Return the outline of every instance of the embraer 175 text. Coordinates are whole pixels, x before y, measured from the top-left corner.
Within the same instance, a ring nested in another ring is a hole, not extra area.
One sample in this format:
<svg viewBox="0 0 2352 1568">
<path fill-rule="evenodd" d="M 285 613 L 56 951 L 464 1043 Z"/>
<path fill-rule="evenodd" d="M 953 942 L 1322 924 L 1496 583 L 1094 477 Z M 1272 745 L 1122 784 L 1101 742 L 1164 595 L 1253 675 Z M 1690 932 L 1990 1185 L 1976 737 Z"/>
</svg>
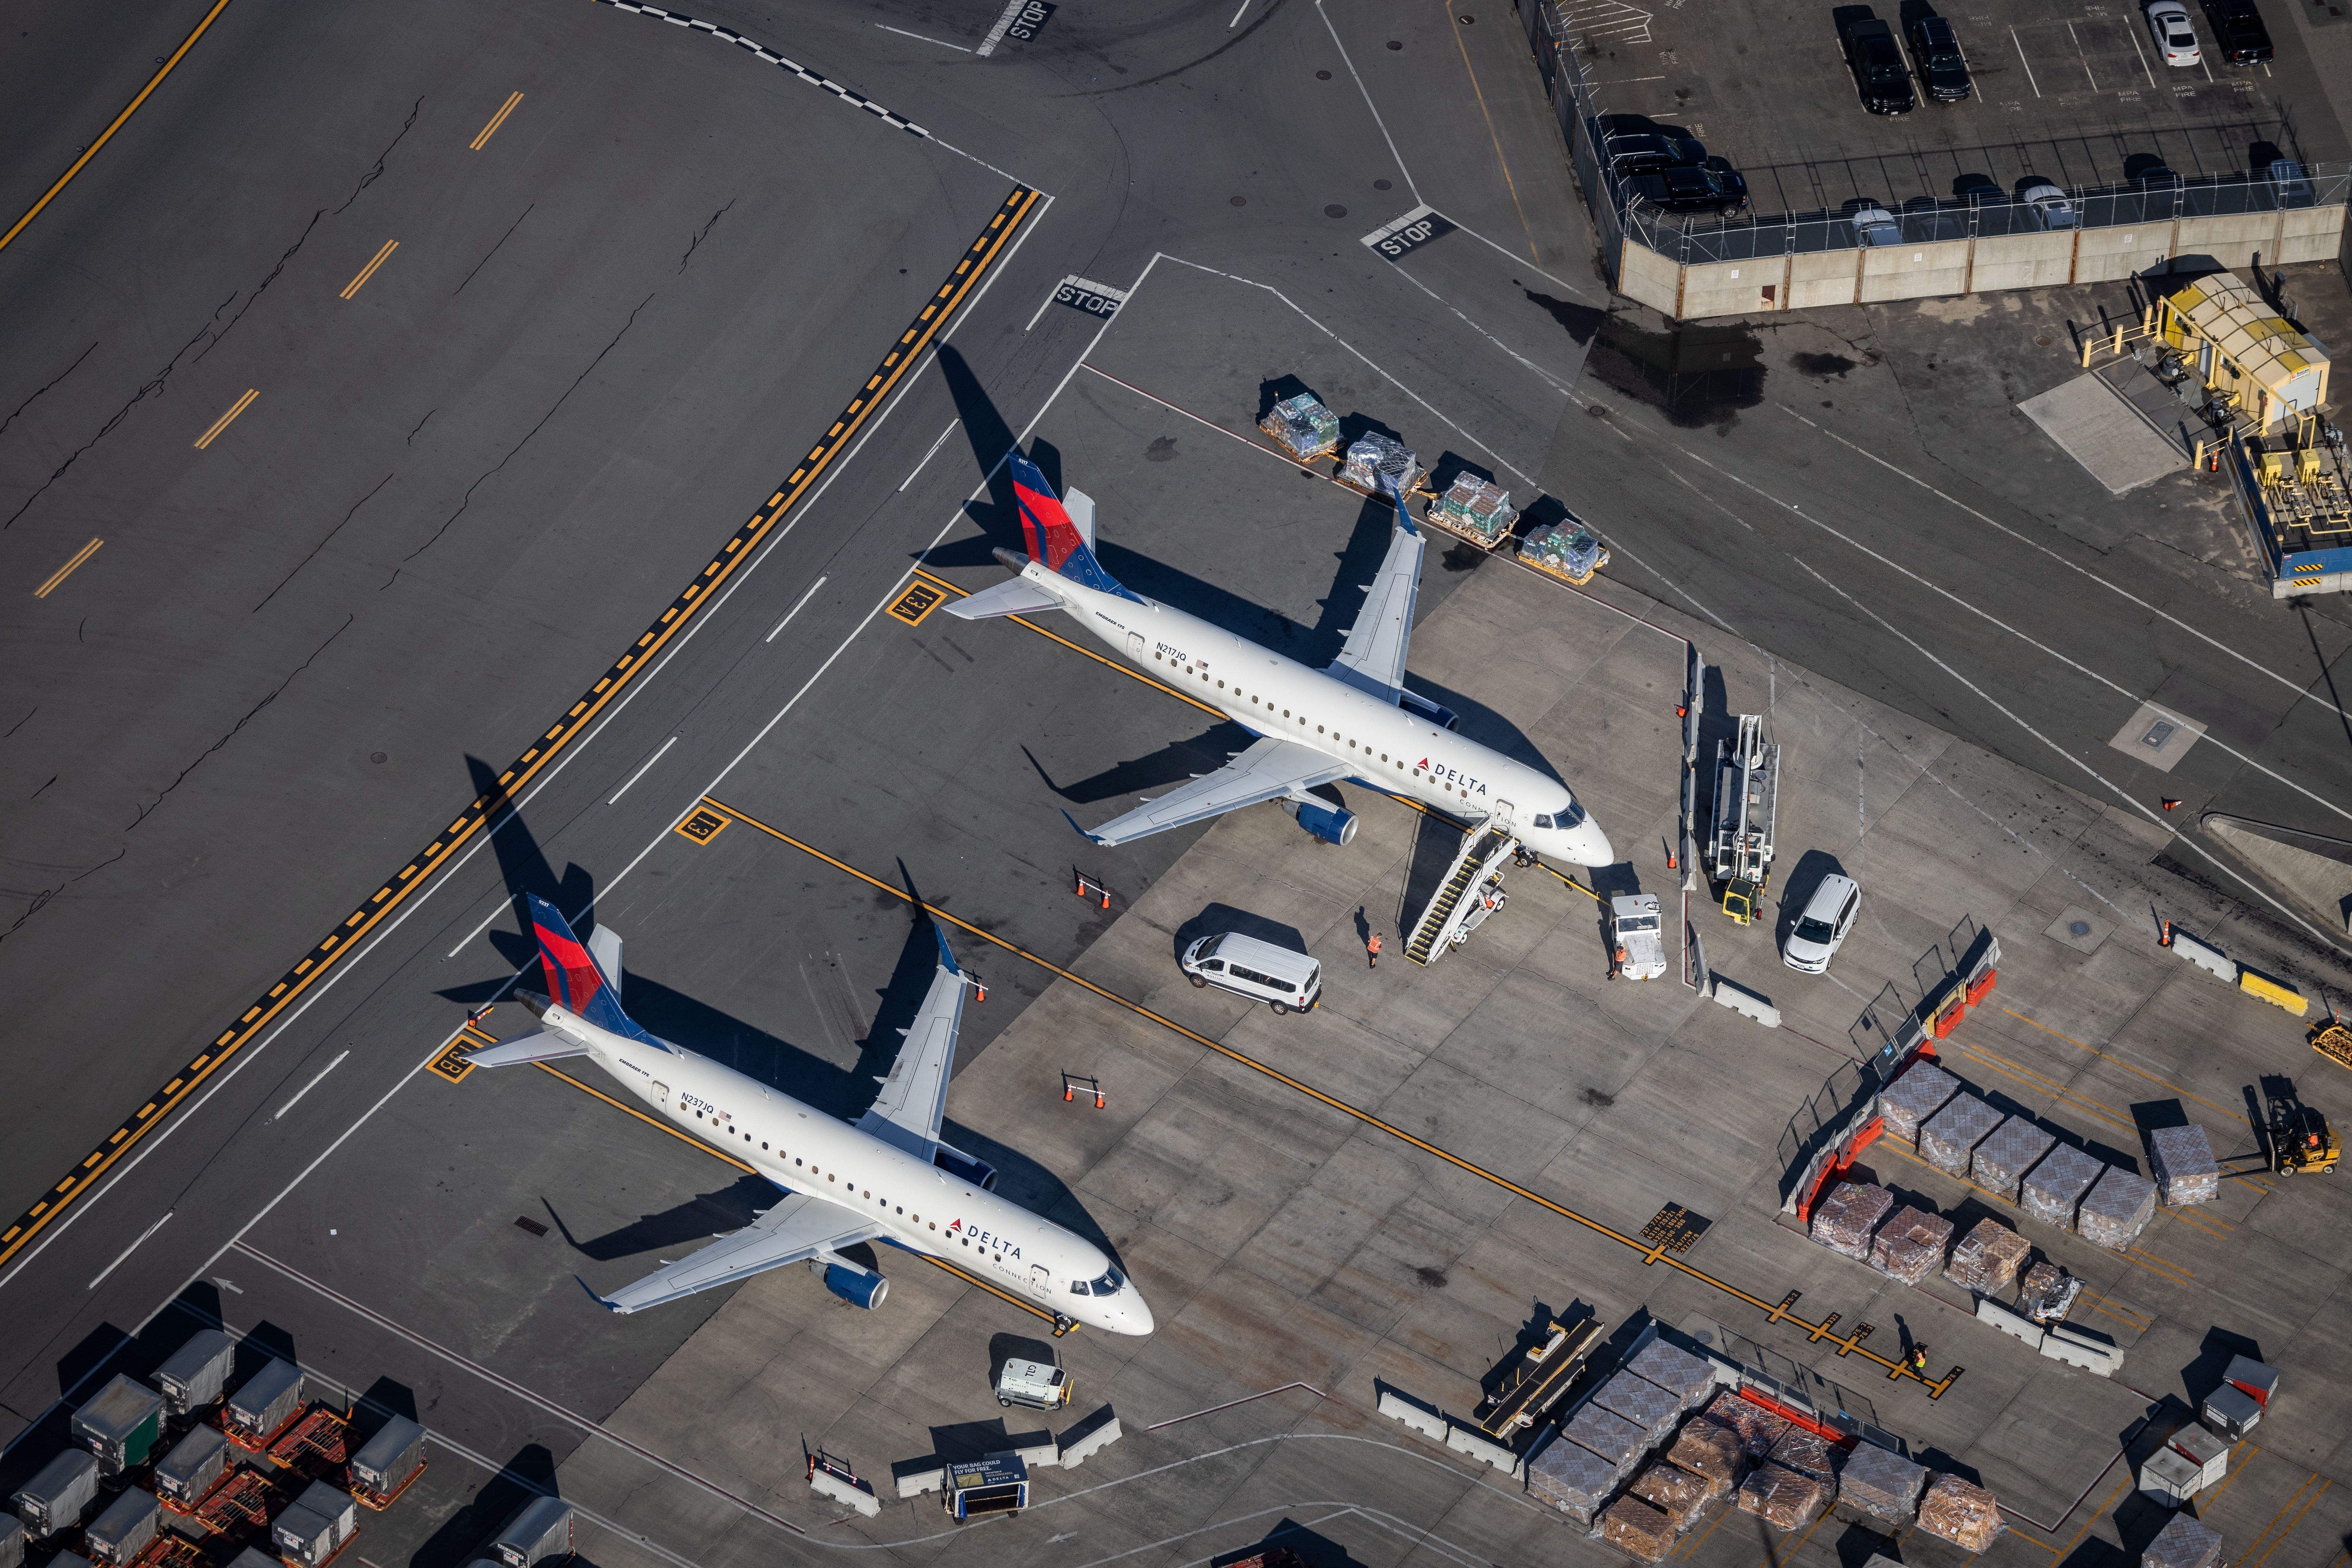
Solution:
<svg viewBox="0 0 2352 1568">
<path fill-rule="evenodd" d="M 1233 718 L 1260 738 L 1226 764 L 1085 834 L 1098 845 L 1112 846 L 1277 798 L 1310 835 L 1337 845 L 1352 839 L 1357 818 L 1310 792 L 1339 780 L 1422 801 L 1449 815 L 1505 828 L 1533 850 L 1570 862 L 1598 867 L 1615 859 L 1607 837 L 1556 778 L 1452 732 L 1453 715 L 1402 685 L 1424 545 L 1389 474 L 1381 480 L 1397 512 L 1391 544 L 1342 650 L 1327 670 L 1312 669 L 1185 613 L 1144 598 L 1113 580 L 1094 557 L 1094 502 L 1075 489 L 1059 501 L 1038 468 L 1015 449 L 1007 458 L 1026 536 L 1028 559 L 999 548 L 994 554 L 1020 576 L 946 607 L 969 620 L 1061 608 L 1129 662 Z"/>
<path fill-rule="evenodd" d="M 852 1126 L 728 1068 L 650 1035 L 621 1010 L 620 939 L 601 928 L 583 945 L 553 906 L 533 896 L 529 902 L 549 995 L 530 1000 L 541 1012 L 540 1027 L 465 1058 L 489 1068 L 586 1056 L 665 1121 L 753 1167 L 783 1194 L 751 1225 L 596 1300 L 615 1312 L 635 1312 L 787 1264 L 808 1261 L 833 1293 L 866 1310 L 882 1306 L 888 1286 L 884 1277 L 840 1255 L 839 1249 L 875 1240 L 941 1259 L 1063 1320 L 1133 1336 L 1150 1333 L 1154 1318 L 1138 1292 L 1097 1247 L 992 1193 L 993 1168 L 939 1140 L 967 983 L 940 935 L 939 968 L 876 1103 Z"/>
</svg>

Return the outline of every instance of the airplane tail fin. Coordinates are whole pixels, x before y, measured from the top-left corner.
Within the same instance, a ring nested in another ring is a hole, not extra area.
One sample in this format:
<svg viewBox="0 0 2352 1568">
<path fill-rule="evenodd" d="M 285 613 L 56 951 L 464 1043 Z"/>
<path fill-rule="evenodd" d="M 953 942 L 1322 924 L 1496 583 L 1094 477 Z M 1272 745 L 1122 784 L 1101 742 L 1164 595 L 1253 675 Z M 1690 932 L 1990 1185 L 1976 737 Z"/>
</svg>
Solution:
<svg viewBox="0 0 2352 1568">
<path fill-rule="evenodd" d="M 1087 587 L 1131 598 L 1136 597 L 1106 572 L 1096 558 L 1093 547 L 1093 502 L 1081 492 L 1071 490 L 1068 508 L 1055 494 L 1037 466 L 1014 447 L 1007 455 L 1029 557 L 1057 574 Z"/>
<path fill-rule="evenodd" d="M 548 997 L 603 1030 L 647 1044 L 659 1044 L 620 1007 L 618 974 L 607 975 L 590 946 L 579 941 L 563 917 L 551 904 L 535 895 L 527 895 L 533 932 L 538 943 Z M 608 950 L 617 958 L 618 945 L 615 942 Z"/>
</svg>

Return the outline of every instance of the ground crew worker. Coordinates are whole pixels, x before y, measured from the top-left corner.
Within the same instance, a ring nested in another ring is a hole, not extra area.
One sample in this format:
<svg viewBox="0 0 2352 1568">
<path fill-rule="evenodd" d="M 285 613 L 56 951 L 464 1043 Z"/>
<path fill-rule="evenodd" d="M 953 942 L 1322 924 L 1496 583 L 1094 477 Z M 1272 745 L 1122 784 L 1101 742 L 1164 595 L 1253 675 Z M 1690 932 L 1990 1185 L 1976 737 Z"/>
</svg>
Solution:
<svg viewBox="0 0 2352 1568">
<path fill-rule="evenodd" d="M 1379 958 L 1383 943 L 1380 934 L 1375 931 L 1368 936 L 1366 943 L 1370 968 L 1376 971 Z"/>
<path fill-rule="evenodd" d="M 1613 948 L 1607 978 L 1611 980 L 1617 978 L 1622 968 L 1628 961 L 1628 952 L 1624 946 L 1620 945 Z"/>
<path fill-rule="evenodd" d="M 1927 1359 L 1925 1345 L 1916 1345 L 1906 1359 L 1906 1367 L 1923 1382 L 1927 1381 Z"/>
</svg>

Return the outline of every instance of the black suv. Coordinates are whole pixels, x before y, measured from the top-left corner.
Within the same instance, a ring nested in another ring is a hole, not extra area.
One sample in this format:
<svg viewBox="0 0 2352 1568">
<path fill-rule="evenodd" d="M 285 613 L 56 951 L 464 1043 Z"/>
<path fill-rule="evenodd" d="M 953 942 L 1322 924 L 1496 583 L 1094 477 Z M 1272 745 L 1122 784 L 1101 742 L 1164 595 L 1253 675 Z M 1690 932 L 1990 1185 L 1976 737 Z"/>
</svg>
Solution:
<svg viewBox="0 0 2352 1568">
<path fill-rule="evenodd" d="M 1906 30 L 1910 50 L 1920 84 L 1930 100 L 1939 102 L 1958 102 L 1970 98 L 1973 87 L 1968 66 L 1948 19 L 1938 16 L 1924 16 L 1914 20 Z"/>
<path fill-rule="evenodd" d="M 2205 12 L 2215 34 L 2220 51 L 2228 63 L 2244 65 L 2264 63 L 2273 59 L 2273 42 L 2253 0 L 2204 0 Z"/>
<path fill-rule="evenodd" d="M 1844 26 L 1844 51 L 1864 109 L 1875 114 L 1901 114 L 1916 107 L 1910 77 L 1893 32 L 1886 23 L 1874 18 L 1850 22 Z"/>
<path fill-rule="evenodd" d="M 1611 135 L 1602 145 L 1610 174 L 1617 178 L 1704 163 L 1707 156 L 1702 143 L 1688 138 L 1676 138 L 1653 133 Z"/>
<path fill-rule="evenodd" d="M 1633 176 L 1624 183 L 1627 193 L 1667 213 L 1736 213 L 1747 207 L 1748 198 L 1745 178 L 1722 157 L 1710 157 L 1702 164 L 1683 165 Z"/>
</svg>

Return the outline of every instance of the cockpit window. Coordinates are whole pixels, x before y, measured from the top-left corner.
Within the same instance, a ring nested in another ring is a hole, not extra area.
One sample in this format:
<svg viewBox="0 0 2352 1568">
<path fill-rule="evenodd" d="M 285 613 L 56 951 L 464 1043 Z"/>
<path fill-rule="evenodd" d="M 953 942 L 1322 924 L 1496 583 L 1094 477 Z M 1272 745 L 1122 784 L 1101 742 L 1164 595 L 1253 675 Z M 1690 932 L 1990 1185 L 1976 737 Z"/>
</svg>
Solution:
<svg viewBox="0 0 2352 1568">
<path fill-rule="evenodd" d="M 1085 1281 L 1074 1281 L 1071 1288 L 1073 1294 L 1079 1296 L 1087 1296 L 1091 1294 L 1088 1283 Z"/>
<path fill-rule="evenodd" d="M 1549 829 L 1554 826 L 1552 816 L 1548 814 L 1538 814 L 1534 818 L 1534 826 L 1538 828 Z"/>
<path fill-rule="evenodd" d="M 1113 1267 L 1102 1276 L 1092 1281 L 1087 1290 L 1080 1291 L 1101 1297 L 1115 1295 L 1124 1284 L 1123 1276 Z"/>
</svg>

